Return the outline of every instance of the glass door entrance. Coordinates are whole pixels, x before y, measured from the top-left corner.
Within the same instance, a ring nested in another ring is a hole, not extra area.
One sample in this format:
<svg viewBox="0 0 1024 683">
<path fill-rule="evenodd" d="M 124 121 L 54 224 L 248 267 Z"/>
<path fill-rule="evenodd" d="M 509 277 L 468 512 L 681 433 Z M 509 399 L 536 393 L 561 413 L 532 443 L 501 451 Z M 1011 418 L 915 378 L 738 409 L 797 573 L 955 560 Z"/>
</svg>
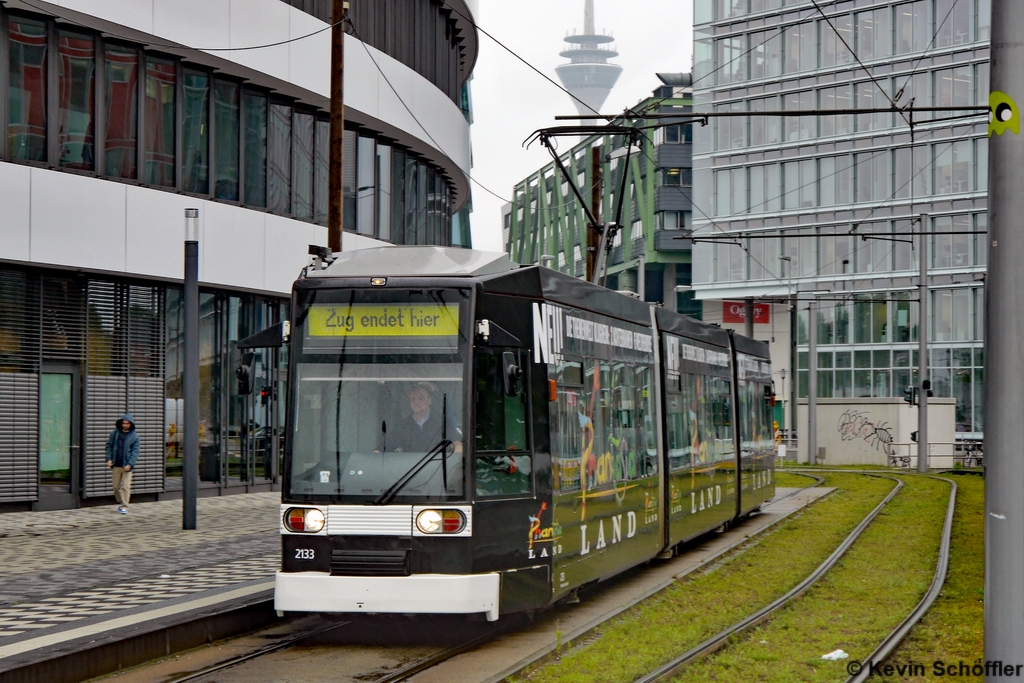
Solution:
<svg viewBox="0 0 1024 683">
<path fill-rule="evenodd" d="M 75 462 L 79 444 L 75 427 L 75 373 L 70 371 L 45 372 L 40 375 L 39 466 L 39 497 L 67 496 L 73 493 Z"/>
</svg>

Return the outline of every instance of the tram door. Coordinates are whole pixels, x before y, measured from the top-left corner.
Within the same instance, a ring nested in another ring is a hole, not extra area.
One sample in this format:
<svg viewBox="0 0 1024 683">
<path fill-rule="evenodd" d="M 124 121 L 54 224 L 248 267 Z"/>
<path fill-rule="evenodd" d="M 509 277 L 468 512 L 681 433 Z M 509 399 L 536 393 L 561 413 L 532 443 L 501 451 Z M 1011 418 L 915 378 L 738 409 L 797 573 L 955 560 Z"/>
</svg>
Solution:
<svg viewBox="0 0 1024 683">
<path fill-rule="evenodd" d="M 504 584 L 501 598 L 502 610 L 527 609 L 542 605 L 550 594 L 549 569 L 553 549 L 550 534 L 544 534 L 544 527 L 551 528 L 551 511 L 537 499 L 530 413 L 530 395 L 529 351 L 522 348 L 478 348 L 474 354 L 473 390 L 475 420 L 471 428 L 473 441 L 474 515 L 474 572 L 537 567 L 537 570 L 515 572 Z"/>
</svg>

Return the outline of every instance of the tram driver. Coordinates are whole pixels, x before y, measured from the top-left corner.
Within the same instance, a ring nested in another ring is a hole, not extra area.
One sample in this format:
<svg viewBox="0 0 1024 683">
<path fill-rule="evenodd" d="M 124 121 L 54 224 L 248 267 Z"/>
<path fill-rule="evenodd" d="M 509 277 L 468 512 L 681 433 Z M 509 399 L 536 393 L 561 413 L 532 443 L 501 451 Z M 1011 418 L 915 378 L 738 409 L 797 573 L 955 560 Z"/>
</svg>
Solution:
<svg viewBox="0 0 1024 683">
<path fill-rule="evenodd" d="M 405 415 L 388 427 L 387 440 L 388 451 L 417 452 L 425 453 L 438 445 L 444 437 L 453 443 L 454 452 L 462 453 L 462 443 L 460 434 L 455 427 L 451 414 L 454 405 L 448 404 L 447 427 L 442 430 L 443 422 L 442 411 L 436 408 L 431 386 L 426 383 L 420 383 L 413 386 L 409 394 L 409 413 Z"/>
</svg>

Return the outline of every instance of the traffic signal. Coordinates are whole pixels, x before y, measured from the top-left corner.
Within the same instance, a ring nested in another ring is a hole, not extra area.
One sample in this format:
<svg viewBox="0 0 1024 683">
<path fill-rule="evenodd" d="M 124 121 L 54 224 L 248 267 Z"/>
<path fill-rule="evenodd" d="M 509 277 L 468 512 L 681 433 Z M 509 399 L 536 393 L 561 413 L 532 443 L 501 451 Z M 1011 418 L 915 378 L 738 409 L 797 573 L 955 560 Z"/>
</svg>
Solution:
<svg viewBox="0 0 1024 683">
<path fill-rule="evenodd" d="M 912 387 L 908 387 L 904 389 L 904 401 L 911 405 L 916 405 L 916 389 Z"/>
<path fill-rule="evenodd" d="M 255 358 L 255 353 L 249 352 L 241 355 L 235 369 L 237 395 L 242 396 L 248 395 L 252 392 L 253 386 L 253 365 Z"/>
<path fill-rule="evenodd" d="M 918 431 L 912 431 L 910 435 L 910 437 L 911 441 L 916 443 L 918 440 Z"/>
<path fill-rule="evenodd" d="M 927 379 L 922 381 L 922 387 L 927 393 L 927 397 L 933 397 L 933 392 L 931 388 L 931 381 Z"/>
<path fill-rule="evenodd" d="M 271 386 L 263 386 L 260 391 L 260 399 L 261 405 L 267 405 L 268 402 L 271 395 Z"/>
</svg>

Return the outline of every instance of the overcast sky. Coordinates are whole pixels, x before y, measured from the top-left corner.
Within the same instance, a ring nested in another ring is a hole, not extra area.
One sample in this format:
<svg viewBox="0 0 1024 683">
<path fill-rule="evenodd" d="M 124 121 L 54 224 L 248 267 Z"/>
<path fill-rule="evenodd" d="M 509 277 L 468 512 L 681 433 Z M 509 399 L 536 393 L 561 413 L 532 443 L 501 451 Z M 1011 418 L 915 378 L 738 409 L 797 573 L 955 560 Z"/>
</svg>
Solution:
<svg viewBox="0 0 1024 683">
<path fill-rule="evenodd" d="M 480 33 L 480 52 L 471 83 L 475 121 L 471 129 L 474 163 L 473 178 L 508 201 L 514 185 L 551 159 L 539 144 L 525 150 L 521 144 L 534 130 L 555 124 L 554 116 L 577 113 L 569 96 L 503 50 L 489 38 Z M 603 29 L 613 34 L 620 56 L 611 61 L 624 68 L 601 113 L 620 111 L 646 97 L 660 84 L 654 73 L 690 71 L 692 50 L 692 0 L 644 0 L 640 2 L 616 2 L 595 0 L 595 28 L 599 34 Z M 584 0 L 482 0 L 477 21 L 478 25 L 558 83 L 555 66 L 568 61 L 559 56 L 567 32 L 582 33 Z M 501 251 L 500 201 L 475 183 L 473 189 L 472 239 L 475 249 Z"/>
</svg>

